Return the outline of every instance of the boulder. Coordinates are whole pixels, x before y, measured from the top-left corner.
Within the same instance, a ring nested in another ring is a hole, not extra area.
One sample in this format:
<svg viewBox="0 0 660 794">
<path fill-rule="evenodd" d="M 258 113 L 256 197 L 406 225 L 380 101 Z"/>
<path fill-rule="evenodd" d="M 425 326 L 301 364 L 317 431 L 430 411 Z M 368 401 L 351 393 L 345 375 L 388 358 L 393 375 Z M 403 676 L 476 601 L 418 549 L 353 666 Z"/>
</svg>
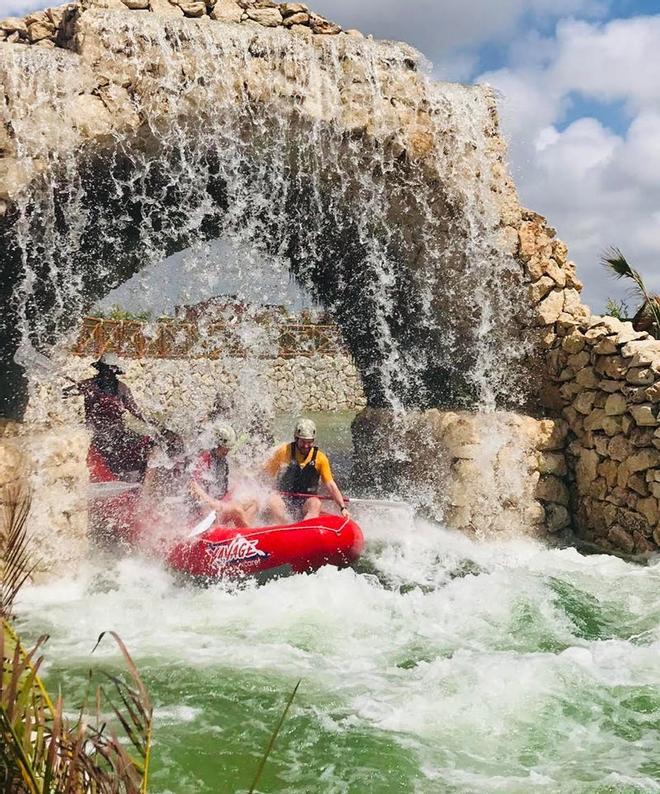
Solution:
<svg viewBox="0 0 660 794">
<path fill-rule="evenodd" d="M 239 5 L 233 0 L 217 0 L 210 14 L 212 20 L 230 23 L 240 23 L 243 11 Z"/>
<path fill-rule="evenodd" d="M 266 7 L 266 8 L 256 8 L 248 8 L 246 11 L 248 18 L 265 27 L 276 27 L 282 24 L 282 16 L 280 12 L 277 8 Z"/>
<path fill-rule="evenodd" d="M 656 415 L 657 408 L 652 404 L 648 403 L 646 404 L 634 405 L 630 406 L 629 412 L 638 426 L 655 426 L 659 424 Z"/>
</svg>

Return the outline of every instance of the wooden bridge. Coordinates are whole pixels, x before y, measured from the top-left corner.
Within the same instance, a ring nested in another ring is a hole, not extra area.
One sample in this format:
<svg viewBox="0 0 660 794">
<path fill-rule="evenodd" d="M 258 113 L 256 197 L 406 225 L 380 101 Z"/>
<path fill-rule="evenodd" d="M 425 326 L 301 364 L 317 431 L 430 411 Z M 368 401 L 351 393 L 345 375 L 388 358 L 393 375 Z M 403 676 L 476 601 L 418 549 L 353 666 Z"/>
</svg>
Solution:
<svg viewBox="0 0 660 794">
<path fill-rule="evenodd" d="M 205 323 L 176 319 L 163 319 L 155 321 L 121 320 L 93 317 L 86 317 L 83 322 L 73 353 L 79 356 L 99 356 L 106 352 L 112 352 L 124 358 L 164 358 L 169 359 L 237 357 L 288 358 L 303 356 L 335 355 L 346 352 L 339 330 L 334 325 L 280 322 L 267 324 L 255 323 L 250 325 L 217 321 Z"/>
</svg>

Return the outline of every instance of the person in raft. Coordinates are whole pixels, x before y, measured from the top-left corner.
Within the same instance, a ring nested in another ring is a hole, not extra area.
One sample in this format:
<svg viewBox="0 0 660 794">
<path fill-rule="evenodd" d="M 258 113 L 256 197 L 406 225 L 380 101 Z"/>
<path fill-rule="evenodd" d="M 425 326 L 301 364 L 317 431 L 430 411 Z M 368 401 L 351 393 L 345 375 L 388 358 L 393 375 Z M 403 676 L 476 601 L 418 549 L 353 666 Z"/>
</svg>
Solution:
<svg viewBox="0 0 660 794">
<path fill-rule="evenodd" d="M 313 420 L 302 418 L 295 423 L 293 442 L 283 444 L 278 447 L 264 465 L 265 474 L 276 480 L 278 492 L 269 494 L 266 508 L 273 521 L 278 524 L 287 524 L 292 519 L 297 520 L 319 517 L 321 510 L 321 501 L 318 497 L 319 486 L 322 481 L 343 515 L 348 517 L 348 512 L 341 492 L 334 480 L 328 458 L 315 444 L 316 428 Z"/>
<path fill-rule="evenodd" d="M 230 487 L 230 472 L 228 455 L 237 440 L 233 428 L 225 423 L 220 423 L 214 428 L 214 447 L 201 453 L 194 465 L 189 489 L 196 502 L 216 512 L 217 522 L 221 524 L 233 523 L 236 527 L 245 528 L 250 527 L 256 511 L 256 500 L 237 501 L 232 498 Z"/>
<path fill-rule="evenodd" d="M 145 420 L 134 400 L 129 388 L 117 377 L 124 374 L 118 357 L 111 353 L 105 353 L 92 365 L 97 371 L 96 375 L 64 389 L 64 397 L 83 396 L 86 423 L 91 432 L 91 441 L 88 456 L 88 464 L 93 479 L 119 478 L 125 480 L 143 480 L 153 442 L 149 436 L 140 435 L 128 429 L 123 420 L 124 413 L 128 412 L 141 421 Z"/>
</svg>

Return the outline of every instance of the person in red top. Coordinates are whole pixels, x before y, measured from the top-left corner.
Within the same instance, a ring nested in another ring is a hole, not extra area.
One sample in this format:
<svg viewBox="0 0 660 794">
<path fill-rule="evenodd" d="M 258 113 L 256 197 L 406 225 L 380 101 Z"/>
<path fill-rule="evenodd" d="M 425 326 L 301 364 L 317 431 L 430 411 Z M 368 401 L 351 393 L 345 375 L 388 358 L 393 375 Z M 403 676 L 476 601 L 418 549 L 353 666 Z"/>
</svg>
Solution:
<svg viewBox="0 0 660 794">
<path fill-rule="evenodd" d="M 276 481 L 278 491 L 270 495 L 267 502 L 267 510 L 277 524 L 287 524 L 291 516 L 296 520 L 319 517 L 321 510 L 321 501 L 317 496 L 321 481 L 327 489 L 343 515 L 348 516 L 348 512 L 341 492 L 334 480 L 327 456 L 315 445 L 316 427 L 312 420 L 301 418 L 296 422 L 293 442 L 279 445 L 264 466 L 265 473 Z"/>
<path fill-rule="evenodd" d="M 217 522 L 221 524 L 233 523 L 236 527 L 245 528 L 250 527 L 256 511 L 256 502 L 252 500 L 237 501 L 231 498 L 228 454 L 236 439 L 234 431 L 229 425 L 222 423 L 215 428 L 215 447 L 201 453 L 194 466 L 190 486 L 190 492 L 197 502 L 215 511 Z"/>
<path fill-rule="evenodd" d="M 91 439 L 88 462 L 92 479 L 108 479 L 143 480 L 150 451 L 153 445 L 153 439 L 128 430 L 122 416 L 127 412 L 143 422 L 144 418 L 135 402 L 129 388 L 117 378 L 123 373 L 118 357 L 107 352 L 91 365 L 98 370 L 96 375 L 64 389 L 64 397 L 79 395 L 83 397 L 86 423 L 91 432 Z"/>
</svg>

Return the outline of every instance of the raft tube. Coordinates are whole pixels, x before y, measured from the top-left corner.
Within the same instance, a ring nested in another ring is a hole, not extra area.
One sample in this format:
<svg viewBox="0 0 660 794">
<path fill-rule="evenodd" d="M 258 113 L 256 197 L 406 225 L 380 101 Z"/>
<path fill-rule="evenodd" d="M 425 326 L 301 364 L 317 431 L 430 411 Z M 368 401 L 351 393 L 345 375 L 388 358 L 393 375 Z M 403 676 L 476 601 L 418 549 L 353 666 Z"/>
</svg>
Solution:
<svg viewBox="0 0 660 794">
<path fill-rule="evenodd" d="M 323 514 L 319 517 L 285 525 L 240 529 L 216 526 L 196 537 L 179 542 L 168 551 L 167 563 L 173 570 L 194 577 L 215 579 L 243 577 L 277 569 L 284 569 L 297 573 L 312 572 L 325 565 L 346 566 L 359 558 L 364 546 L 361 528 L 349 518 L 337 515 Z"/>
</svg>

